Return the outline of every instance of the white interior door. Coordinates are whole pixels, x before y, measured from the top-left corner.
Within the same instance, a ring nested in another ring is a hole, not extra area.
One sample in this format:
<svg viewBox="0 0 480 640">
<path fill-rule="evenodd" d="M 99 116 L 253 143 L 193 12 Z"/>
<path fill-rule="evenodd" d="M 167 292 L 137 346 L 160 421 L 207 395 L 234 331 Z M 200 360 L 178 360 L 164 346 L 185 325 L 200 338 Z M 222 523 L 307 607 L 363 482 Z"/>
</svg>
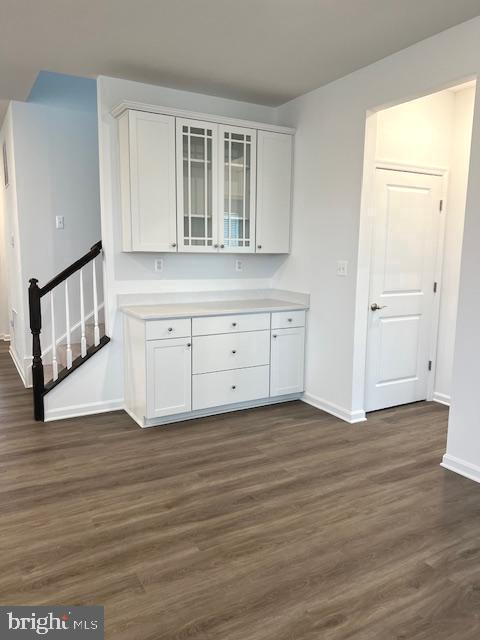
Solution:
<svg viewBox="0 0 480 640">
<path fill-rule="evenodd" d="M 372 243 L 367 361 L 366 410 L 370 411 L 426 399 L 429 376 L 429 363 L 431 359 L 434 301 L 434 288 L 442 194 L 442 177 L 399 171 L 377 169 L 374 185 L 374 225 Z"/>
</svg>

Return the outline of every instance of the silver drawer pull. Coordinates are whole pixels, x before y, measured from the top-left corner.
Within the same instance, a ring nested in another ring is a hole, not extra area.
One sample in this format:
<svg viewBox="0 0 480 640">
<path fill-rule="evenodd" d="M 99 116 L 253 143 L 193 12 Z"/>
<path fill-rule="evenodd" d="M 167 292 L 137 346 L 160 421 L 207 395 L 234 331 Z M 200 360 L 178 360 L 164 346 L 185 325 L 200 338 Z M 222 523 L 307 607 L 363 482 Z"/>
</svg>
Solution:
<svg viewBox="0 0 480 640">
<path fill-rule="evenodd" d="M 235 327 L 237 326 L 237 322 L 232 322 L 232 326 Z"/>
<path fill-rule="evenodd" d="M 236 385 L 232 385 L 231 389 L 232 387 L 232 390 L 234 390 L 236 389 Z"/>
<path fill-rule="evenodd" d="M 173 332 L 174 328 L 173 330 L 173 327 L 169 327 L 168 330 L 168 332 Z"/>
</svg>

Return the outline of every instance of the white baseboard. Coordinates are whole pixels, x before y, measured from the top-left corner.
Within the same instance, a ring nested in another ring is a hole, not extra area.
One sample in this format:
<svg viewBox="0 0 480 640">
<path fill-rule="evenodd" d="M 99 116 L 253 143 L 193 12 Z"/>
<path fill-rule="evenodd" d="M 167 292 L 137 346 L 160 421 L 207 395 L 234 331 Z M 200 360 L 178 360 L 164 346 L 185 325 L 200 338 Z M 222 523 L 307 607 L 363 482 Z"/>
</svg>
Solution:
<svg viewBox="0 0 480 640">
<path fill-rule="evenodd" d="M 439 403 L 443 404 L 449 407 L 451 403 L 451 399 L 449 395 L 443 394 L 438 392 L 434 392 L 432 400 Z"/>
<path fill-rule="evenodd" d="M 10 345 L 9 352 L 9 353 L 14 364 L 20 377 L 25 388 L 29 388 L 28 387 L 27 381 L 25 376 L 25 372 L 17 356 L 17 355 L 13 349 Z"/>
<path fill-rule="evenodd" d="M 478 466 L 450 455 L 449 454 L 445 454 L 442 459 L 441 466 L 476 482 L 480 482 L 480 466 Z"/>
<path fill-rule="evenodd" d="M 69 406 L 56 409 L 45 409 L 45 422 L 46 422 L 84 416 L 120 410 L 124 408 L 124 400 L 122 399 L 107 401 L 106 402 L 102 401 Z M 48 402 L 48 395 L 45 401 Z"/>
<path fill-rule="evenodd" d="M 353 424 L 366 421 L 365 410 L 351 411 L 306 392 L 301 399 L 305 402 L 334 416 L 339 418 L 350 424 Z"/>
</svg>

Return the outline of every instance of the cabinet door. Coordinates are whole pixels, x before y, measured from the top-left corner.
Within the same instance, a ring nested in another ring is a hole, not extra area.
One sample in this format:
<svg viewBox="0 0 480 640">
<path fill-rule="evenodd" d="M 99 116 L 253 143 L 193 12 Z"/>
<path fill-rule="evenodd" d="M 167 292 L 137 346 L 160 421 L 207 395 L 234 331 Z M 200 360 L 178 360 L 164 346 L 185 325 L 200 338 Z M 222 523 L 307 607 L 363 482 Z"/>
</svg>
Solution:
<svg viewBox="0 0 480 640">
<path fill-rule="evenodd" d="M 194 120 L 177 119 L 177 218 L 179 247 L 181 251 L 204 252 L 218 251 L 218 219 L 217 214 L 218 190 L 218 160 L 217 143 L 218 125 Z"/>
<path fill-rule="evenodd" d="M 189 338 L 181 339 L 166 339 L 149 341 L 146 348 L 147 366 L 147 418 L 154 418 L 187 412 L 191 410 L 191 347 Z"/>
<path fill-rule="evenodd" d="M 175 121 L 174 117 L 128 110 L 120 120 L 119 127 L 123 224 L 123 251 L 148 251 L 169 252 L 176 251 L 177 236 L 176 217 L 175 146 Z"/>
<path fill-rule="evenodd" d="M 250 253 L 255 252 L 255 192 L 256 170 L 256 130 L 243 128 L 219 126 L 219 164 L 220 168 L 219 185 L 219 236 L 220 250 L 226 252 L 240 253 L 245 252 Z"/>
<path fill-rule="evenodd" d="M 304 389 L 304 334 L 305 330 L 302 326 L 298 328 L 273 330 L 271 338 L 271 365 L 270 396 L 277 396 L 302 392 Z"/>
<path fill-rule="evenodd" d="M 292 135 L 261 131 L 258 131 L 257 142 L 258 147 L 257 160 L 257 195 L 256 252 L 261 253 L 288 253 L 290 249 L 291 193 L 292 187 Z"/>
</svg>

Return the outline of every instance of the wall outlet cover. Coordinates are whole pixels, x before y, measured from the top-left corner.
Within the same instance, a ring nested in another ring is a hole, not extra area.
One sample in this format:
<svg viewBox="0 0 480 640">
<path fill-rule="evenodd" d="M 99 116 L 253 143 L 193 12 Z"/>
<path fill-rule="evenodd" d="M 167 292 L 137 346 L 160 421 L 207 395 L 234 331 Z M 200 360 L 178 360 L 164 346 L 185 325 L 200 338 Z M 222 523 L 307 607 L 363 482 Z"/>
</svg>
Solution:
<svg viewBox="0 0 480 640">
<path fill-rule="evenodd" d="M 343 260 L 339 260 L 338 262 L 337 260 L 337 276 L 344 277 L 348 276 L 348 261 Z"/>
<path fill-rule="evenodd" d="M 237 272 L 241 272 L 245 269 L 244 268 L 243 260 L 239 259 L 236 259 L 235 262 L 235 269 Z"/>
<path fill-rule="evenodd" d="M 64 217 L 63 215 L 60 215 L 56 216 L 56 229 L 62 230 L 63 228 L 64 230 Z"/>
<path fill-rule="evenodd" d="M 162 272 L 164 267 L 164 262 L 163 258 L 156 258 L 154 262 L 154 268 L 156 272 Z"/>
</svg>

